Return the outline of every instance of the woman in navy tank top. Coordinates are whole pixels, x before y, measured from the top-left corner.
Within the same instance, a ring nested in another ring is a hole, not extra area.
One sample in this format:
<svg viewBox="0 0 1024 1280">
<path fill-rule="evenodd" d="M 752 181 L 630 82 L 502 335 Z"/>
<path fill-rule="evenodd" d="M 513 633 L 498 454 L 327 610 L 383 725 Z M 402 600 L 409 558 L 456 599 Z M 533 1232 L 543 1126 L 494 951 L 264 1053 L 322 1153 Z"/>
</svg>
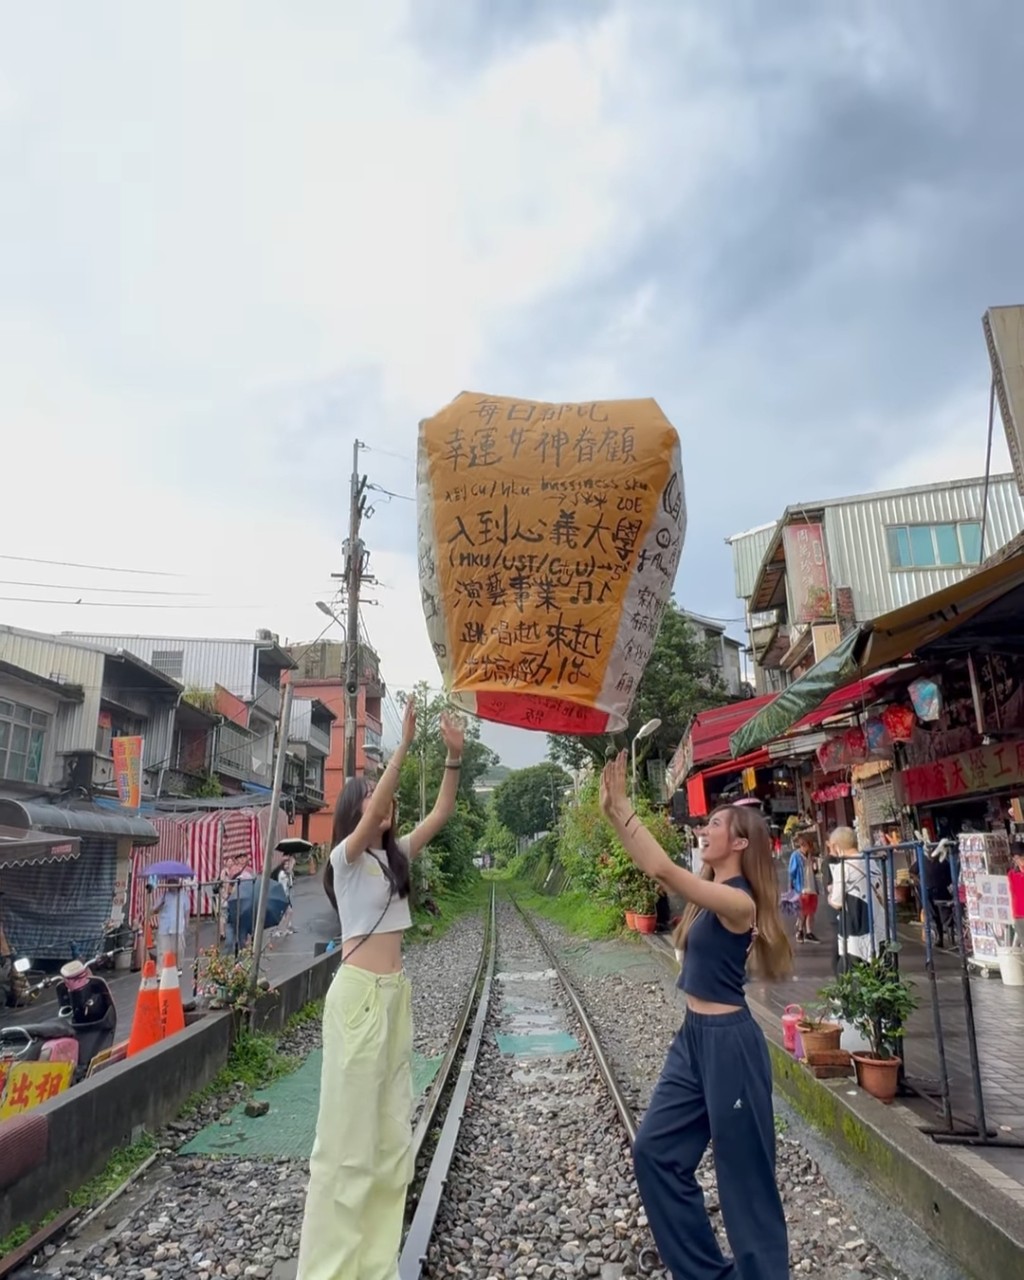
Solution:
<svg viewBox="0 0 1024 1280">
<path fill-rule="evenodd" d="M 633 1156 L 637 1183 L 661 1257 L 675 1280 L 789 1280 L 787 1228 L 775 1174 L 775 1138 L 770 1061 L 764 1037 L 746 1005 L 744 986 L 748 960 L 762 977 L 779 978 L 791 969 L 791 948 L 782 923 L 768 827 L 760 813 L 746 806 L 723 806 L 712 812 L 702 833 L 703 870 L 699 876 L 675 864 L 640 821 L 627 796 L 625 752 L 605 767 L 601 783 L 601 806 L 632 861 L 664 889 L 684 897 L 688 904 L 673 941 L 683 957 L 679 985 L 686 998 L 686 1012 L 635 1140 Z M 713 1147 L 719 1197 L 733 1259 L 724 1257 L 709 1221 L 696 1171 L 710 1141 Z"/>
</svg>

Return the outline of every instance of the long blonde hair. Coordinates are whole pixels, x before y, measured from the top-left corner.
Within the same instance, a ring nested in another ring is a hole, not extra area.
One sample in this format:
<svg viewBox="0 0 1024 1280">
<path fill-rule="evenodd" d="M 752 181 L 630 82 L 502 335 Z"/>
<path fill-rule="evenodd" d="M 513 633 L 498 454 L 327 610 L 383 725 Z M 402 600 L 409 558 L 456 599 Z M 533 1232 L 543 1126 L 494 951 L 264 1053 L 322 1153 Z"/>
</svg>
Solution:
<svg viewBox="0 0 1024 1280">
<path fill-rule="evenodd" d="M 712 812 L 726 814 L 731 839 L 746 839 L 741 861 L 741 873 L 751 887 L 756 915 L 756 934 L 753 942 L 751 967 L 758 976 L 768 979 L 784 977 L 792 971 L 792 949 L 782 921 L 779 905 L 779 892 L 768 827 L 762 815 L 748 806 L 722 805 Z M 684 951 L 690 929 L 703 908 L 689 901 L 674 933 L 673 942 L 677 950 Z M 701 870 L 701 879 L 714 880 L 714 868 L 706 863 Z"/>
</svg>

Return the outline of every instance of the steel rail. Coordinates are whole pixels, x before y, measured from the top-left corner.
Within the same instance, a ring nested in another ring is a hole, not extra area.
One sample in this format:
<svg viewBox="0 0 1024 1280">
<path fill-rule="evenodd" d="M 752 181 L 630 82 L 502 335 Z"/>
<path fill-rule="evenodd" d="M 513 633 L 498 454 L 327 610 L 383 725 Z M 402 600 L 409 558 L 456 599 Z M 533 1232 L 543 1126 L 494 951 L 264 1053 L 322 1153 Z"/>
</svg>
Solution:
<svg viewBox="0 0 1024 1280">
<path fill-rule="evenodd" d="M 486 967 L 478 999 L 475 1018 L 443 1125 L 399 1260 L 399 1280 L 420 1280 L 447 1180 L 474 1074 L 488 1014 L 496 960 L 497 940 L 494 891 L 492 886 Z"/>
<path fill-rule="evenodd" d="M 417 1161 L 445 1091 L 479 992 L 487 961 L 494 929 L 494 887 L 492 883 L 489 909 L 485 917 L 485 932 L 478 965 L 465 999 L 461 1013 L 452 1034 L 441 1066 L 419 1116 L 412 1140 L 413 1158 Z"/>
</svg>

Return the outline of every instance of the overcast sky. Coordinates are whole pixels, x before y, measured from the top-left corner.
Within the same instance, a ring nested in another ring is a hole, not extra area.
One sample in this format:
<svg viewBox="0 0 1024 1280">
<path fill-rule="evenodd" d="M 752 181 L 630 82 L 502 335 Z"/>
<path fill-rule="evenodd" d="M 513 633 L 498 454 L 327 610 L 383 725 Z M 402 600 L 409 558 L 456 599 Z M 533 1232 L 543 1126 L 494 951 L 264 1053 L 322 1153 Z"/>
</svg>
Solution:
<svg viewBox="0 0 1024 1280">
<path fill-rule="evenodd" d="M 989 374 L 979 318 L 988 305 L 1022 301 L 1024 183 L 1017 88 L 1024 52 L 1019 0 L 837 0 L 833 2 L 470 0 L 121 3 L 6 4 L 0 19 L 0 429 L 4 477 L 0 554 L 181 574 L 162 579 L 0 559 L 3 582 L 0 606 L 0 620 L 40 629 L 250 636 L 258 626 L 308 641 L 327 623 L 313 604 L 336 591 L 353 434 L 370 445 L 363 467 L 382 493 L 365 531 L 379 583 L 363 616 L 393 691 L 437 676 L 415 587 L 414 455 L 417 423 L 464 389 L 558 400 L 654 395 L 681 434 L 690 518 L 676 598 L 704 615 L 737 618 L 726 536 L 772 519 L 790 502 L 983 472 Z M 512 766 L 542 757 L 544 737 L 488 728 L 486 736 Z"/>
</svg>

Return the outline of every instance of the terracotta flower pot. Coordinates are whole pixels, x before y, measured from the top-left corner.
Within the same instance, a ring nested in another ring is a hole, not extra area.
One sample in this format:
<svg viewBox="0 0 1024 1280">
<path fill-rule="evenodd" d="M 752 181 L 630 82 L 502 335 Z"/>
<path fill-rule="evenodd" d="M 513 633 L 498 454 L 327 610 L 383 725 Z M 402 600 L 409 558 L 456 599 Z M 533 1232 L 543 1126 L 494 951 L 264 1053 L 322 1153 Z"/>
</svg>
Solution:
<svg viewBox="0 0 1024 1280">
<path fill-rule="evenodd" d="M 824 1023 L 813 1025 L 807 1022 L 800 1022 L 798 1027 L 804 1052 L 802 1056 L 807 1057 L 812 1054 L 839 1050 L 842 1032 L 841 1026 L 836 1023 Z"/>
<path fill-rule="evenodd" d="M 636 916 L 634 911 L 630 910 L 625 910 L 625 920 L 627 928 L 631 930 L 636 930 Z"/>
<path fill-rule="evenodd" d="M 878 1100 L 887 1105 L 895 1099 L 901 1059 L 897 1058 L 882 1059 L 870 1055 L 852 1054 L 859 1086 Z"/>
<path fill-rule="evenodd" d="M 637 913 L 635 917 L 637 931 L 641 933 L 650 934 L 656 933 L 657 914 L 645 914 Z"/>
</svg>

